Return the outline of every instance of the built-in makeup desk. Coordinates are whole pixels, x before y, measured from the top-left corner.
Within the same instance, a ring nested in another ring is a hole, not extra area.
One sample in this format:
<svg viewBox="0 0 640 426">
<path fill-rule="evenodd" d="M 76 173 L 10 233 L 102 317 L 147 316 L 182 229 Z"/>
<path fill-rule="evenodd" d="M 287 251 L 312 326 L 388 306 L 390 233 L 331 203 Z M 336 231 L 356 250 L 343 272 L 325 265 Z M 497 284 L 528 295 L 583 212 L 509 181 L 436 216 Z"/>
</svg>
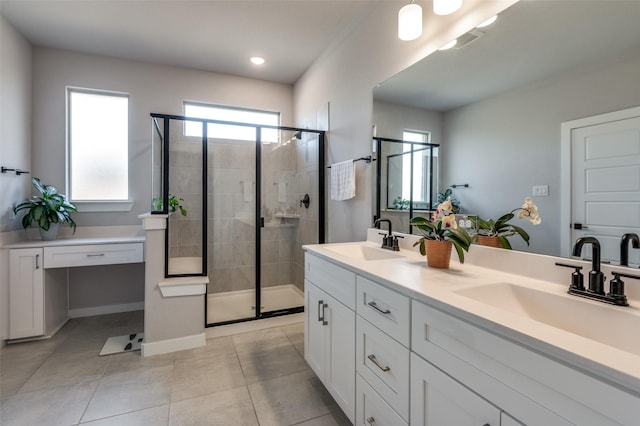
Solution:
<svg viewBox="0 0 640 426">
<path fill-rule="evenodd" d="M 1 248 L 9 251 L 9 340 L 15 340 L 49 337 L 59 330 L 69 318 L 69 289 L 68 268 L 77 267 L 134 263 L 144 262 L 144 236 L 130 236 L 62 238 L 53 241 L 27 240 L 5 245 Z"/>
</svg>

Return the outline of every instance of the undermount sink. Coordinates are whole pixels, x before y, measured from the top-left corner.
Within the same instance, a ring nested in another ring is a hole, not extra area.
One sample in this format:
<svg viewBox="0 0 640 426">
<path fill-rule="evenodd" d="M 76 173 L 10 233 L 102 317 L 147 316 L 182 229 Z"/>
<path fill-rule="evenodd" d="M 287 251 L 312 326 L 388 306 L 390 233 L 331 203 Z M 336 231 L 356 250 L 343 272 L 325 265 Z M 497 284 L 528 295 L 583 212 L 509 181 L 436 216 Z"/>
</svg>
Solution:
<svg viewBox="0 0 640 426">
<path fill-rule="evenodd" d="M 400 258 L 402 255 L 392 251 L 359 243 L 348 243 L 346 244 L 342 244 L 328 245 L 322 248 L 328 251 L 347 257 L 357 260 L 366 261 L 384 260 Z"/>
<path fill-rule="evenodd" d="M 620 308 L 589 301 L 563 293 L 553 293 L 508 283 L 496 283 L 455 291 L 460 295 L 535 321 L 545 324 L 636 355 L 640 355 L 640 340 L 637 335 L 640 325 L 640 316 L 637 311 L 630 308 Z"/>
</svg>

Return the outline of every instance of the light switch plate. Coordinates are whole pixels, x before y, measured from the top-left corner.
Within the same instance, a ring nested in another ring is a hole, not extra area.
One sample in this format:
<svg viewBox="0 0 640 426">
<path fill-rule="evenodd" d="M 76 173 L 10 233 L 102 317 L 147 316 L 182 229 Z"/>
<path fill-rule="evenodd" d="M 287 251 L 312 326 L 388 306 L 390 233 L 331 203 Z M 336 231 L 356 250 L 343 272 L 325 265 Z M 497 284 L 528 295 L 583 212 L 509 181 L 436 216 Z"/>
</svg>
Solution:
<svg viewBox="0 0 640 426">
<path fill-rule="evenodd" d="M 548 185 L 537 185 L 532 187 L 532 195 L 535 196 L 548 196 L 549 194 L 549 189 Z"/>
</svg>

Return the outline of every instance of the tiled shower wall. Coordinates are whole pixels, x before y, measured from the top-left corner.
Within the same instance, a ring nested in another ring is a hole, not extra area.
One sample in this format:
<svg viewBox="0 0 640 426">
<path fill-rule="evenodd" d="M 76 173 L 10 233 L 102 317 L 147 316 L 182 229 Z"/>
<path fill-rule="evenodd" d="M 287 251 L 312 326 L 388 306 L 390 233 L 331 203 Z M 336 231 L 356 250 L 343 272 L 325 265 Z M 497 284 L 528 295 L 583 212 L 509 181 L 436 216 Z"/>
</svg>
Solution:
<svg viewBox="0 0 640 426">
<path fill-rule="evenodd" d="M 304 278 L 302 244 L 317 243 L 318 213 L 317 135 L 303 135 L 303 139 L 277 148 L 275 144 L 266 144 L 262 146 L 263 200 L 261 211 L 266 224 L 262 230 L 262 287 L 294 283 L 302 291 Z M 210 140 L 208 147 L 208 269 L 210 281 L 207 292 L 214 293 L 255 288 L 255 142 Z M 200 252 L 201 224 L 201 146 L 199 141 L 177 141 L 176 136 L 172 135 L 170 162 L 171 193 L 184 199 L 183 205 L 188 211 L 187 218 L 175 213 L 170 220 L 170 257 L 197 256 Z M 310 209 L 305 209 L 299 202 L 308 193 L 311 199 Z"/>
</svg>

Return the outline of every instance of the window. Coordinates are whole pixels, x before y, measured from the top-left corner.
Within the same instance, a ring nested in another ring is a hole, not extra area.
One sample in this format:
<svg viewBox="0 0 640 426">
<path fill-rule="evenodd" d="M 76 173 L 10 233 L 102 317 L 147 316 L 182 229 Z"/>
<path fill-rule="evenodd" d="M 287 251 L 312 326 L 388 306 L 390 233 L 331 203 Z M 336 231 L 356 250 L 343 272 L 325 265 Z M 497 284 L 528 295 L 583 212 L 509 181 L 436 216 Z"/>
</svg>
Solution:
<svg viewBox="0 0 640 426">
<path fill-rule="evenodd" d="M 411 176 L 411 155 L 404 155 L 403 160 L 402 199 L 413 199 L 414 202 L 422 202 L 429 199 L 429 189 L 425 180 L 428 175 L 429 159 L 430 151 L 419 145 L 414 145 L 413 166 L 413 180 Z M 404 141 L 411 142 L 430 143 L 430 132 L 423 132 L 404 130 L 402 140 Z M 412 144 L 403 144 L 403 152 L 410 153 L 412 149 Z M 412 180 L 413 182 L 413 197 L 410 196 L 410 186 Z"/>
<path fill-rule="evenodd" d="M 128 120 L 128 95 L 126 94 L 85 89 L 67 88 L 68 114 L 68 149 L 67 168 L 70 199 L 75 202 L 102 202 L 125 201 L 129 199 Z"/>
<path fill-rule="evenodd" d="M 184 115 L 188 117 L 194 117 L 214 120 L 235 122 L 251 124 L 278 126 L 280 119 L 280 114 L 276 112 L 272 112 L 237 108 L 190 102 L 184 102 Z M 256 139 L 256 132 L 254 127 L 228 125 L 211 123 L 207 129 L 207 135 L 211 138 L 253 141 Z M 185 127 L 185 134 L 189 136 L 202 137 L 202 124 L 194 122 L 186 122 Z M 263 129 L 261 137 L 263 143 L 277 143 L 279 133 L 277 129 Z"/>
</svg>

